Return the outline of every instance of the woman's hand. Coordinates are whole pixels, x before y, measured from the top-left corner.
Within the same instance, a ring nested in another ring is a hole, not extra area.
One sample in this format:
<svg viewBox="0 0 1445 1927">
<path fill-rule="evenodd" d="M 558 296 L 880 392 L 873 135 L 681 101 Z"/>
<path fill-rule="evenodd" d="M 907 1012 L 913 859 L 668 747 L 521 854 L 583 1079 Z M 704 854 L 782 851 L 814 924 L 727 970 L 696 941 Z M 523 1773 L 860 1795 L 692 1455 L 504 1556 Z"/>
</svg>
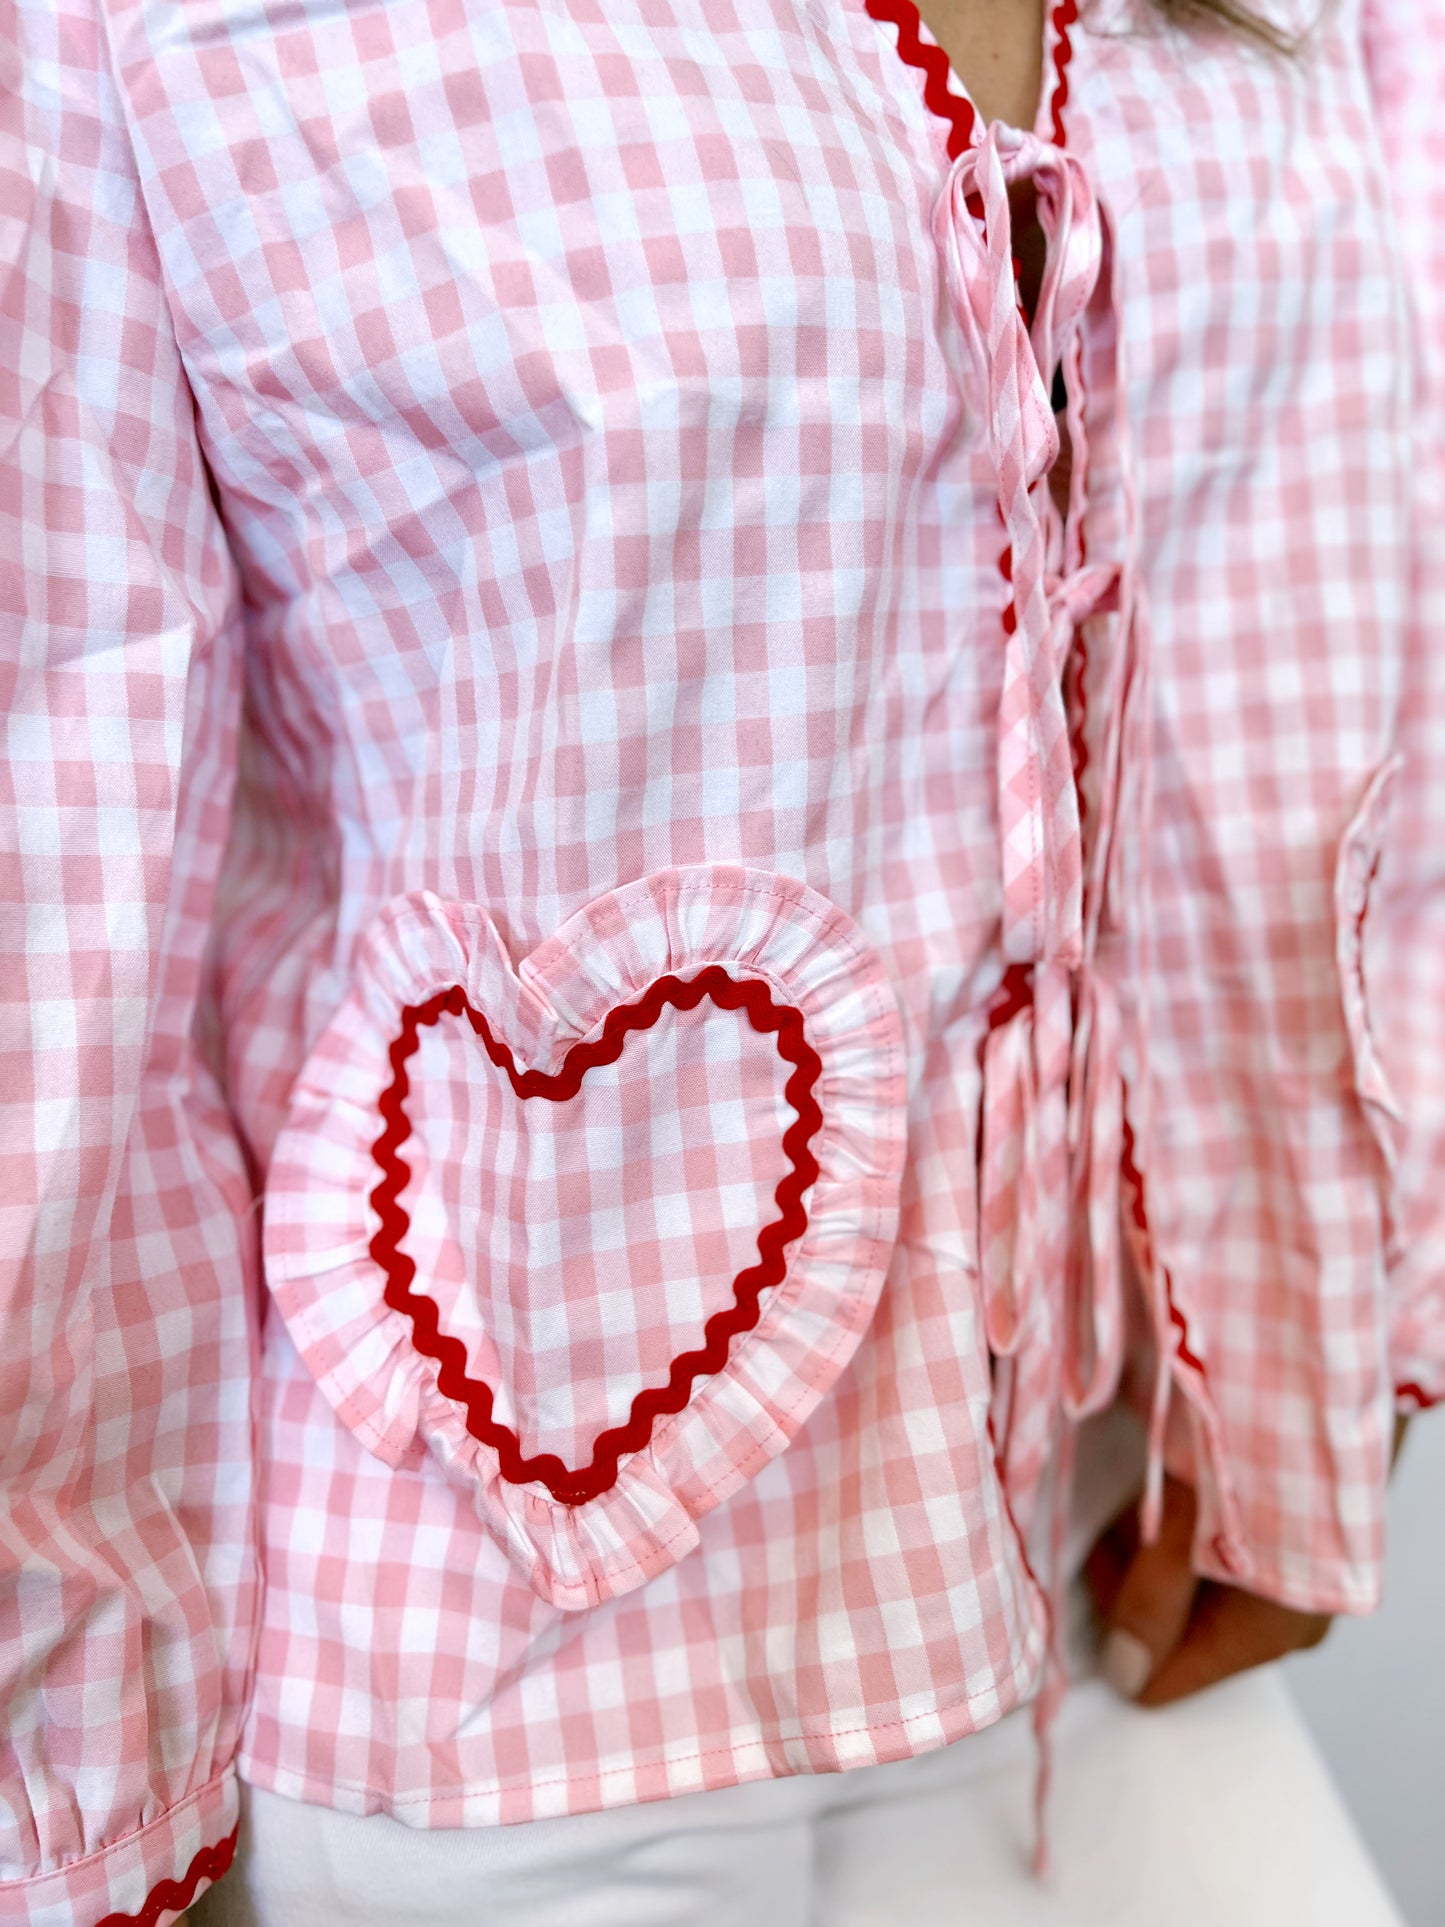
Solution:
<svg viewBox="0 0 1445 1927">
<path fill-rule="evenodd" d="M 1086 1564 L 1085 1577 L 1106 1630 L 1100 1664 L 1105 1678 L 1123 1696 L 1146 1708 L 1165 1705 L 1239 1672 L 1320 1643 L 1331 1624 L 1329 1615 L 1302 1613 L 1236 1588 L 1200 1578 L 1192 1570 L 1190 1554 L 1195 1520 L 1195 1496 L 1191 1486 L 1166 1475 L 1160 1538 L 1150 1547 L 1138 1544 L 1137 1506 L 1128 1509 L 1101 1535 Z"/>
<path fill-rule="evenodd" d="M 1145 1707 L 1163 1706 L 1242 1671 L 1318 1645 L 1329 1631 L 1330 1615 L 1297 1611 L 1239 1588 L 1199 1578 L 1192 1570 L 1190 1554 L 1195 1520 L 1196 1499 L 1191 1486 L 1166 1475 L 1160 1537 L 1153 1546 L 1139 1545 L 1137 1507 L 1130 1507 L 1099 1538 L 1085 1566 L 1085 1577 L 1105 1628 L 1100 1670 L 1121 1695 Z M 1405 1420 L 1396 1425 L 1395 1456 L 1403 1439 Z"/>
</svg>

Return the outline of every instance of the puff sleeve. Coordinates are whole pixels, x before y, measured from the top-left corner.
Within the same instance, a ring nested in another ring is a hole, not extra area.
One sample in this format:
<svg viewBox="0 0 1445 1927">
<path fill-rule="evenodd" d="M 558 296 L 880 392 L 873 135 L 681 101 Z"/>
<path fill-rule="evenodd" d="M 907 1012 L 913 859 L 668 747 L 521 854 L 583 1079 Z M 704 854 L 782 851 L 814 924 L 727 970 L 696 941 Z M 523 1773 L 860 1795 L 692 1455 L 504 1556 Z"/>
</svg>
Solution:
<svg viewBox="0 0 1445 1927">
<path fill-rule="evenodd" d="M 0 1918 L 51 1927 L 166 1923 L 229 1862 L 237 1805 L 232 1759 L 243 1709 L 255 1608 L 250 1397 L 253 1362 L 251 1184 L 194 1023 L 234 763 L 242 638 L 236 578 L 197 442 L 192 402 L 164 303 L 140 187 L 107 64 L 104 24 L 87 5 L 0 7 L 0 714 L 0 952 L 0 1707 Z"/>
</svg>

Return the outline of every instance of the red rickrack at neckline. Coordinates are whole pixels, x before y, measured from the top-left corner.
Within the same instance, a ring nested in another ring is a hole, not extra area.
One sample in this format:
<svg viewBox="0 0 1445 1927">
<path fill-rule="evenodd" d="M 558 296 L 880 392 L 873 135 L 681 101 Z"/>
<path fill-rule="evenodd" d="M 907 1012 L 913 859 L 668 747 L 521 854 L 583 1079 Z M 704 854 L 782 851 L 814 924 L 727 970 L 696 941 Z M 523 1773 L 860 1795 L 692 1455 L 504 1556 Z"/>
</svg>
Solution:
<svg viewBox="0 0 1445 1927">
<path fill-rule="evenodd" d="M 1054 32 L 1053 50 L 1054 86 L 1049 103 L 1052 141 L 1060 148 L 1066 146 L 1064 114 L 1069 98 L 1069 85 L 1067 69 L 1073 57 L 1072 30 L 1078 19 L 1078 0 L 1061 0 L 1052 10 L 1051 21 Z"/>
<path fill-rule="evenodd" d="M 893 25 L 897 34 L 897 51 L 901 61 L 924 75 L 923 97 L 926 106 L 949 127 L 945 151 L 952 162 L 969 146 L 977 131 L 979 116 L 971 99 L 952 90 L 954 70 L 945 50 L 934 40 L 923 40 L 922 17 L 916 0 L 865 0 L 866 11 L 875 22 Z M 1070 93 L 1068 69 L 1073 57 L 1072 32 L 1079 15 L 1078 0 L 1059 0 L 1048 15 L 1052 30 L 1053 85 L 1047 101 L 1053 143 L 1061 148 L 1066 145 L 1065 112 Z M 1009 594 L 1001 619 L 1005 635 L 1013 635 L 1018 620 L 1012 585 L 1012 547 L 1006 543 L 998 556 L 998 566 Z M 1088 750 L 1082 739 L 1082 720 L 1071 741 L 1076 783 L 1082 778 Z M 982 223 L 982 205 L 976 193 L 968 200 L 969 212 Z M 1027 328 L 1030 320 L 1020 301 L 1020 310 Z"/>
<path fill-rule="evenodd" d="M 808 1227 L 802 1199 L 819 1174 L 811 1144 L 823 1121 L 814 1091 L 823 1066 L 805 1036 L 801 1011 L 775 1003 L 762 980 L 736 980 L 720 965 L 710 965 L 688 980 L 671 974 L 657 979 L 639 1000 L 611 1010 L 598 1037 L 573 1044 L 557 1072 L 522 1071 L 458 984 L 402 1011 L 402 1029 L 388 1051 L 394 1077 L 378 1103 L 386 1127 L 371 1149 L 383 1175 L 369 1196 L 382 1224 L 368 1248 L 386 1276 L 385 1303 L 411 1319 L 415 1349 L 440 1364 L 436 1385 L 442 1394 L 465 1407 L 468 1433 L 497 1452 L 503 1477 L 513 1484 L 543 1483 L 561 1504 L 582 1506 L 616 1484 L 623 1456 L 645 1448 L 659 1418 L 685 1408 L 696 1380 L 722 1370 L 733 1338 L 757 1326 L 762 1292 L 783 1282 L 787 1249 Z M 466 1016 L 494 1066 L 505 1072 L 517 1097 L 564 1101 L 578 1094 L 586 1071 L 618 1061 L 629 1033 L 655 1026 L 665 1008 L 693 1010 L 706 998 L 720 1009 L 745 1011 L 755 1031 L 776 1035 L 778 1056 L 795 1067 L 783 1091 L 796 1116 L 781 1142 L 792 1168 L 775 1189 L 779 1215 L 758 1232 L 758 1263 L 739 1272 L 732 1282 L 733 1304 L 706 1321 L 703 1347 L 674 1357 L 666 1386 L 645 1388 L 634 1398 L 627 1423 L 598 1434 L 589 1466 L 572 1469 L 551 1452 L 524 1456 L 518 1434 L 494 1418 L 492 1387 L 467 1375 L 465 1346 L 441 1332 L 436 1304 L 413 1286 L 417 1266 L 401 1246 L 411 1221 L 399 1199 L 411 1172 L 398 1153 L 413 1129 L 404 1109 L 410 1083 L 406 1065 L 418 1046 L 420 1028 L 437 1023 L 443 1014 Z"/>
<path fill-rule="evenodd" d="M 227 1836 L 213 1846 L 203 1847 L 198 1850 L 181 1880 L 163 1879 L 151 1890 L 139 1913 L 110 1912 L 100 1920 L 97 1927 L 154 1927 L 163 1911 L 181 1911 L 190 1905 L 202 1880 L 217 1881 L 232 1865 L 239 1832 L 239 1823 Z"/>
<path fill-rule="evenodd" d="M 865 0 L 866 10 L 874 21 L 893 25 L 897 31 L 897 53 L 905 64 L 924 74 L 923 99 L 934 115 L 948 124 L 947 155 L 952 162 L 970 145 L 978 118 L 972 101 L 954 92 L 949 84 L 954 72 L 947 54 L 939 44 L 921 38 L 921 14 L 914 0 Z"/>
<path fill-rule="evenodd" d="M 930 110 L 949 127 L 946 149 L 950 161 L 957 159 L 974 137 L 979 116 L 971 99 L 953 91 L 950 82 L 955 72 L 945 50 L 935 41 L 922 38 L 922 17 L 916 0 L 864 0 L 867 13 L 876 22 L 893 26 L 897 33 L 897 52 L 903 63 L 924 74 L 923 99 Z M 1065 146 L 1064 112 L 1069 99 L 1068 67 L 1073 57 L 1072 31 L 1079 18 L 1078 0 L 1058 0 L 1049 16 L 1053 31 L 1053 84 L 1048 100 L 1052 140 L 1057 147 Z"/>
</svg>

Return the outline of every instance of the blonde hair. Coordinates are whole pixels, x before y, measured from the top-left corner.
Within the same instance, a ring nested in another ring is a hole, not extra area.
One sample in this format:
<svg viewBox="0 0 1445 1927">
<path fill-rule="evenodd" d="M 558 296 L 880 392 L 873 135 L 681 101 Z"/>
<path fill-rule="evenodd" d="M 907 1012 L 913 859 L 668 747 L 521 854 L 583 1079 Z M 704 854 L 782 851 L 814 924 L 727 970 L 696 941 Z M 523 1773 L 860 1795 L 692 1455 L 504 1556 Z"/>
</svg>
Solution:
<svg viewBox="0 0 1445 1927">
<path fill-rule="evenodd" d="M 1171 23 L 1184 27 L 1216 26 L 1228 29 L 1278 54 L 1289 55 L 1298 51 L 1299 43 L 1297 37 L 1274 23 L 1243 0 L 1153 0 L 1155 10 Z"/>
</svg>

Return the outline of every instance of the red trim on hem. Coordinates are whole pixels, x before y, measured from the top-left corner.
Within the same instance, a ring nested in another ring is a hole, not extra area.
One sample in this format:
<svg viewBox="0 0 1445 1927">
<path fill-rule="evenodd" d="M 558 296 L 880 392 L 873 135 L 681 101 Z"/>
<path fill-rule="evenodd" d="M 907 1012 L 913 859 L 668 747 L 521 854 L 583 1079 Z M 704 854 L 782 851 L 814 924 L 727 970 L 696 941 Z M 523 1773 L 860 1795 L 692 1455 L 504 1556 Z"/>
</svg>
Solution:
<svg viewBox="0 0 1445 1927">
<path fill-rule="evenodd" d="M 540 1481 L 563 1505 L 583 1505 L 617 1483 L 621 1457 L 645 1448 L 659 1418 L 685 1408 L 696 1380 L 724 1368 L 732 1338 L 755 1328 L 761 1315 L 760 1294 L 784 1280 L 787 1248 L 809 1224 L 801 1199 L 819 1175 L 810 1146 L 823 1121 L 814 1093 L 822 1062 L 806 1040 L 800 1010 L 774 1003 L 763 981 L 733 979 L 721 965 L 711 965 L 690 979 L 664 975 L 637 1002 L 612 1009 L 598 1038 L 571 1046 L 558 1072 L 518 1071 L 511 1050 L 497 1038 L 458 984 L 402 1011 L 402 1029 L 389 1051 L 394 1079 L 378 1103 L 386 1128 L 371 1149 L 383 1176 L 369 1195 L 382 1226 L 370 1243 L 370 1254 L 386 1275 L 385 1303 L 411 1319 L 416 1350 L 439 1363 L 438 1390 L 465 1407 L 467 1431 L 498 1453 L 503 1478 L 516 1485 Z M 634 1398 L 627 1423 L 598 1434 L 588 1466 L 570 1469 L 555 1453 L 524 1457 L 517 1432 L 493 1419 L 494 1390 L 467 1374 L 465 1346 L 441 1332 L 436 1304 L 413 1286 L 417 1265 L 401 1248 L 410 1220 L 399 1199 L 411 1172 L 398 1153 L 413 1129 L 404 1109 L 409 1087 L 407 1061 L 418 1048 L 420 1027 L 436 1024 L 442 1015 L 466 1016 L 492 1063 L 505 1072 L 517 1097 L 566 1101 L 577 1094 L 586 1071 L 618 1061 L 629 1033 L 655 1026 L 665 1007 L 691 1011 L 706 997 L 720 1009 L 745 1011 L 755 1031 L 775 1034 L 778 1056 L 796 1066 L 783 1091 L 796 1116 L 781 1142 L 793 1168 L 775 1189 L 780 1214 L 757 1235 L 758 1262 L 735 1275 L 732 1306 L 706 1321 L 703 1348 L 675 1356 L 666 1386 L 645 1388 Z"/>
<path fill-rule="evenodd" d="M 112 1912 L 103 1917 L 96 1927 L 155 1927 L 162 1913 L 168 1910 L 179 1911 L 189 1906 L 203 1880 L 213 1882 L 219 1879 L 231 1866 L 239 1834 L 239 1822 L 229 1835 L 213 1846 L 201 1848 L 193 1858 L 184 1877 L 179 1881 L 168 1878 L 160 1882 L 152 1889 L 139 1913 Z"/>
</svg>

